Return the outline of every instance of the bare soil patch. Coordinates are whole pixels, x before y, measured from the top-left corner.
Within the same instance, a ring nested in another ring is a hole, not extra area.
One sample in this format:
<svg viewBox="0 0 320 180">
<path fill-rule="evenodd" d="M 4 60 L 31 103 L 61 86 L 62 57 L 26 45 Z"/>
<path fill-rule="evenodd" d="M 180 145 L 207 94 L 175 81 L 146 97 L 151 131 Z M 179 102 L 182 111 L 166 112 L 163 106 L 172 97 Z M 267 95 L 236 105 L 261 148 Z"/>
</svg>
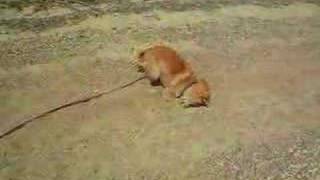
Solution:
<svg viewBox="0 0 320 180">
<path fill-rule="evenodd" d="M 317 4 L 291 4 L 287 6 L 258 6 L 254 3 L 245 1 L 245 5 L 223 6 L 211 10 L 202 4 L 202 8 L 165 11 L 161 8 L 145 13 L 126 13 L 108 14 L 98 17 L 90 17 L 78 23 L 44 28 L 38 32 L 22 31 L 10 26 L 6 26 L 8 34 L 0 34 L 0 129 L 6 127 L 16 120 L 97 90 L 111 89 L 139 76 L 130 63 L 134 49 L 144 44 L 161 39 L 169 42 L 177 48 L 185 58 L 189 60 L 198 74 L 208 80 L 213 90 L 217 94 L 208 108 L 184 109 L 175 102 L 165 102 L 161 97 L 161 87 L 151 87 L 147 80 L 127 89 L 88 103 L 66 109 L 31 124 L 14 134 L 0 141 L 0 179 L 131 179 L 301 179 L 319 179 L 320 91 L 320 12 Z"/>
</svg>

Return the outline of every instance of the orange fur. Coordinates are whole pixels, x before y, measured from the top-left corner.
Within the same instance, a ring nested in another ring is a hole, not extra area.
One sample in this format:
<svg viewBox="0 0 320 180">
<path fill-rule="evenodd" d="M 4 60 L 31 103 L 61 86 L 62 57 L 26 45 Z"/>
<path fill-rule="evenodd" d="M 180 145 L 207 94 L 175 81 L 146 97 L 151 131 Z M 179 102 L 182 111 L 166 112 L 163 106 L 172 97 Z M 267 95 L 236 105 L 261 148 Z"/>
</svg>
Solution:
<svg viewBox="0 0 320 180">
<path fill-rule="evenodd" d="M 204 105 L 207 106 L 210 100 L 210 89 L 208 84 L 206 80 L 200 79 L 202 80 L 197 81 L 197 83 L 195 83 L 189 88 L 184 92 L 181 103 L 185 106 L 187 107 L 190 106 L 200 106 Z"/>
<path fill-rule="evenodd" d="M 183 59 L 175 50 L 167 46 L 161 44 L 152 46 L 140 52 L 137 57 L 137 63 L 141 71 L 143 71 L 148 79 L 153 83 L 159 81 L 164 87 L 163 96 L 167 99 L 178 98 L 182 96 L 184 100 L 183 103 L 186 106 L 207 105 L 210 96 L 209 91 L 209 87 L 206 81 L 202 80 L 198 81 L 192 69 L 190 64 Z"/>
</svg>

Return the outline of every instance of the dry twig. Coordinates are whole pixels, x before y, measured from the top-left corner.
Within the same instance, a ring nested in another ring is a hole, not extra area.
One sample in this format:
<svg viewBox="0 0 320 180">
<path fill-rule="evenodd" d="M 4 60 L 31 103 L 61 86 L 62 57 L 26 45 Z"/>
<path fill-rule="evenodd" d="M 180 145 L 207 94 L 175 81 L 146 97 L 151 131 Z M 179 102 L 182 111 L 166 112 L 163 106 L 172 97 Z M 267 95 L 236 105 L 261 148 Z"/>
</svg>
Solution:
<svg viewBox="0 0 320 180">
<path fill-rule="evenodd" d="M 123 85 L 113 89 L 100 92 L 96 94 L 86 97 L 67 103 L 60 105 L 56 107 L 43 112 L 37 115 L 34 115 L 29 118 L 23 120 L 12 128 L 11 128 L 0 134 L 0 139 L 1 139 L 9 135 L 22 128 L 28 124 L 38 119 L 46 116 L 50 114 L 65 108 L 75 105 L 88 102 L 89 101 L 100 97 L 104 95 L 110 94 L 116 91 L 123 89 L 132 85 L 141 80 L 145 78 L 146 77 L 140 77 L 136 79 Z"/>
</svg>

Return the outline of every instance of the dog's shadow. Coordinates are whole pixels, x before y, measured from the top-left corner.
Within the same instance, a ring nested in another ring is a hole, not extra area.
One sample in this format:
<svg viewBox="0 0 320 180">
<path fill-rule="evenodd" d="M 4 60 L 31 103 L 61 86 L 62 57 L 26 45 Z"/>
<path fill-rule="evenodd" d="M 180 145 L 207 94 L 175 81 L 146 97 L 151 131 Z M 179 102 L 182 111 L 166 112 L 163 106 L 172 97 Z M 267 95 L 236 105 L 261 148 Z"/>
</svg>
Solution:
<svg viewBox="0 0 320 180">
<path fill-rule="evenodd" d="M 160 80 L 155 80 L 157 81 L 152 81 L 150 82 L 151 86 L 163 86 Z"/>
</svg>

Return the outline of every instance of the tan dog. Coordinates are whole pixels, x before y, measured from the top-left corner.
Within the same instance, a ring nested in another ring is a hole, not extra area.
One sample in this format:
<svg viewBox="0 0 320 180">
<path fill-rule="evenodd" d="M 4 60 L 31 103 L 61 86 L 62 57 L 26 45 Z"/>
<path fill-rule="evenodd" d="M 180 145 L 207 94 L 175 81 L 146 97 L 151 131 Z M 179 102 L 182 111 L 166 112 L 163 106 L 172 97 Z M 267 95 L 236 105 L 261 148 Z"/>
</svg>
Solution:
<svg viewBox="0 0 320 180">
<path fill-rule="evenodd" d="M 153 84 L 159 81 L 165 88 L 163 94 L 164 98 L 169 99 L 178 98 L 183 96 L 181 103 L 186 107 L 189 106 L 196 106 L 207 105 L 209 101 L 210 97 L 209 88 L 208 83 L 204 80 L 198 81 L 189 63 L 183 60 L 178 54 L 175 50 L 167 46 L 161 44 L 159 45 L 152 46 L 138 53 L 137 58 L 137 63 L 140 70 L 144 72 L 146 76 L 151 82 Z"/>
</svg>

